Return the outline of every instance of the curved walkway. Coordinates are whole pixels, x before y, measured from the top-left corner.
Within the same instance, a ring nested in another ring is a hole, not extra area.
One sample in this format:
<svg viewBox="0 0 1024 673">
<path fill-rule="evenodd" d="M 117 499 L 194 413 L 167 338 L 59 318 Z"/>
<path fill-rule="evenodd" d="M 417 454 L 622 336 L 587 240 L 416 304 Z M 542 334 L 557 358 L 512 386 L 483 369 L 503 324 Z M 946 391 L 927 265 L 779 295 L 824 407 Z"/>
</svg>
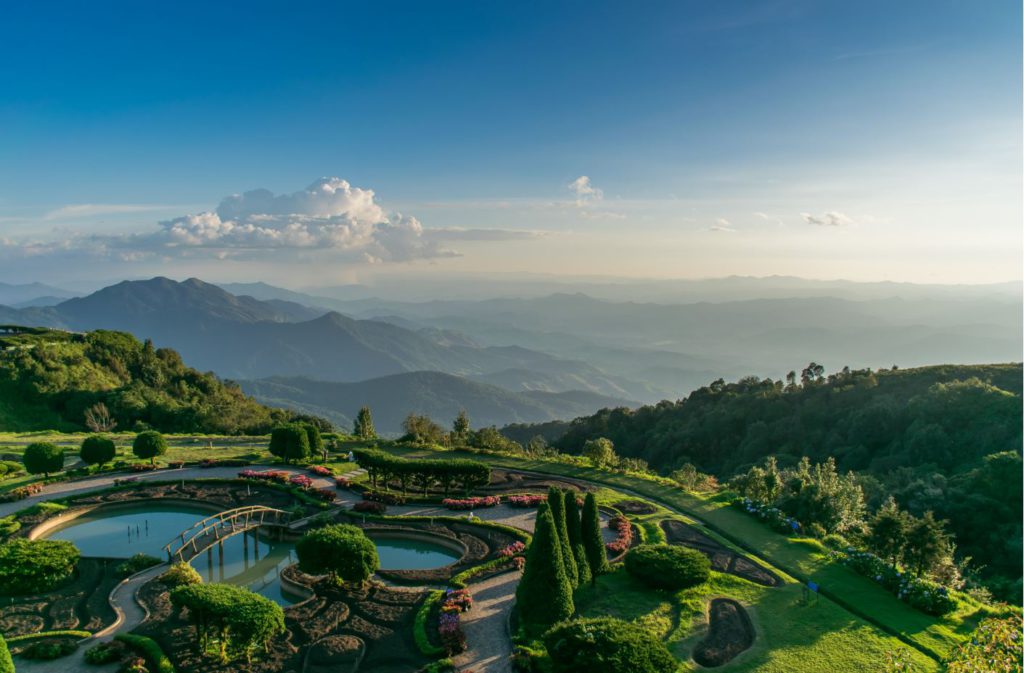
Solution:
<svg viewBox="0 0 1024 673">
<path fill-rule="evenodd" d="M 471 670 L 477 673 L 511 673 L 512 645 L 508 625 L 517 585 L 521 576 L 520 572 L 513 570 L 469 586 L 473 599 L 473 608 L 462 616 L 462 626 L 470 649 L 455 657 L 454 662 L 459 669 Z"/>
</svg>

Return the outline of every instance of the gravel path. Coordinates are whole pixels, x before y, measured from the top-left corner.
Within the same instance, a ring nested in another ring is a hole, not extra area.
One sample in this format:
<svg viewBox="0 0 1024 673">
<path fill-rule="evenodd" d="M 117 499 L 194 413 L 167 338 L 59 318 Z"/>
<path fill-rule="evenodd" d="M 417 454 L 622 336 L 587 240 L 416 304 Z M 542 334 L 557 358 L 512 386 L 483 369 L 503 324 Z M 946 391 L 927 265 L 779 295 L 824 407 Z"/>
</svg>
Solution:
<svg viewBox="0 0 1024 673">
<path fill-rule="evenodd" d="M 469 586 L 473 599 L 473 608 L 462 615 L 462 626 L 470 649 L 454 658 L 455 665 L 462 670 L 471 670 L 475 673 L 512 673 L 511 658 L 512 650 L 508 622 L 514 601 L 515 591 L 521 576 L 520 572 L 514 570 Z"/>
</svg>

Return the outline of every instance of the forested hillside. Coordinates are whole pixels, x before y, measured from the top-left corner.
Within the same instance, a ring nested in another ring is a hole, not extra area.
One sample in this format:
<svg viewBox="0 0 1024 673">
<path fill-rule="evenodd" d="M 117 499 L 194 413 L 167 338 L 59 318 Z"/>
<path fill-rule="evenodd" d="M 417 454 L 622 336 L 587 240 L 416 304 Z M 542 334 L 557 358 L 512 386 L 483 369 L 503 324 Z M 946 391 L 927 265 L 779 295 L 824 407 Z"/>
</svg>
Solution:
<svg viewBox="0 0 1024 673">
<path fill-rule="evenodd" d="M 938 366 L 904 370 L 846 370 L 826 377 L 819 366 L 809 366 L 798 380 L 794 372 L 785 382 L 750 377 L 728 384 L 719 380 L 692 393 L 684 400 L 635 409 L 608 409 L 565 425 L 515 426 L 503 431 L 521 443 L 534 434 L 543 434 L 560 451 L 579 454 L 585 441 L 602 436 L 613 441 L 618 456 L 644 459 L 655 469 L 665 474 L 688 463 L 726 480 L 773 455 L 782 467 L 795 465 L 803 455 L 817 462 L 834 455 L 840 469 L 856 471 L 870 509 L 876 508 L 889 494 L 916 516 L 930 510 L 949 523 L 949 530 L 955 534 L 960 557 L 973 557 L 972 565 L 1003 595 L 1019 591 L 1021 547 L 1021 364 L 977 366 Z"/>
<path fill-rule="evenodd" d="M 9 333 L 0 332 L 0 431 L 25 431 L 51 429 L 74 431 L 86 429 L 86 412 L 102 402 L 120 430 L 154 428 L 165 432 L 264 433 L 295 415 L 290 412 L 265 407 L 244 394 L 237 386 L 186 366 L 175 350 L 154 348 L 151 342 L 142 343 L 129 334 L 102 330 L 81 334 L 42 329 L 13 328 Z"/>
</svg>

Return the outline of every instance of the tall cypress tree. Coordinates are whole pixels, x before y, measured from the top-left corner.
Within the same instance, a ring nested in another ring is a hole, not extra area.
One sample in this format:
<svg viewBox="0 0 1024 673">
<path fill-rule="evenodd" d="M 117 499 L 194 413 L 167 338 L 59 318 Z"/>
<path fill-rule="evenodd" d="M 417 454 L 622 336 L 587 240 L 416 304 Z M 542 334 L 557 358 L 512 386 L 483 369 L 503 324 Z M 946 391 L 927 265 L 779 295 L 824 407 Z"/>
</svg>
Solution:
<svg viewBox="0 0 1024 673">
<path fill-rule="evenodd" d="M 593 493 L 587 493 L 585 500 L 582 515 L 581 527 L 582 531 L 582 540 L 590 570 L 592 579 L 595 583 L 598 575 L 607 572 L 609 568 L 605 552 L 605 548 L 600 527 L 600 520 L 597 507 L 596 498 Z"/>
<path fill-rule="evenodd" d="M 578 586 L 591 581 L 592 577 L 582 541 L 582 531 L 580 515 L 576 492 L 567 489 L 564 493 L 565 515 L 569 541 L 578 571 Z"/>
<path fill-rule="evenodd" d="M 555 623 L 571 617 L 575 610 L 572 589 L 563 562 L 557 528 L 549 508 L 543 502 L 538 511 L 533 539 L 527 550 L 524 572 L 516 591 L 517 607 L 521 620 L 527 624 L 545 629 Z"/>
<path fill-rule="evenodd" d="M 550 487 L 547 500 L 555 524 L 562 553 L 562 557 L 571 586 L 575 589 L 579 584 L 579 574 L 575 559 L 569 539 L 568 534 L 565 512 L 564 500 L 561 490 L 554 487 Z"/>
</svg>

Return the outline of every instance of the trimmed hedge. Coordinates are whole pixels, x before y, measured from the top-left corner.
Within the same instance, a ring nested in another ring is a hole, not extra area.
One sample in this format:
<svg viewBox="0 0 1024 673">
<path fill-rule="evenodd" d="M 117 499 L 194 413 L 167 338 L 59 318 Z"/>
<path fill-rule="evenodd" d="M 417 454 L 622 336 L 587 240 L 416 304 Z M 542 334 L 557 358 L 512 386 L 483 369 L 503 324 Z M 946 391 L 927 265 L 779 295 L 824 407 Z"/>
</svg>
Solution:
<svg viewBox="0 0 1024 673">
<path fill-rule="evenodd" d="M 441 590 L 435 590 L 430 592 L 417 611 L 414 624 L 414 639 L 421 653 L 429 657 L 436 657 L 445 653 L 445 648 L 432 644 L 427 633 L 427 624 L 432 609 L 443 599 L 445 591 Z"/>
<path fill-rule="evenodd" d="M 51 540 L 31 540 L 19 538 L 0 545 L 0 594 L 9 595 L 30 594 L 49 590 L 67 578 L 74 570 L 80 556 L 79 550 L 70 542 Z"/>
<path fill-rule="evenodd" d="M 148 637 L 131 634 L 117 634 L 114 639 L 123 643 L 145 659 L 150 673 L 176 673 L 176 669 L 170 660 L 164 653 L 157 642 Z"/>
<path fill-rule="evenodd" d="M 594 673 L 606 671 L 628 671 L 632 673 L 663 673 L 678 669 L 678 663 L 660 639 L 648 630 L 636 624 L 609 617 L 572 620 L 557 624 L 542 637 L 555 673 Z"/>
<path fill-rule="evenodd" d="M 420 459 L 412 460 L 395 456 L 378 449 L 354 449 L 353 453 L 359 466 L 366 470 L 371 484 L 375 489 L 379 480 L 387 483 L 397 479 L 404 494 L 410 485 L 416 486 L 425 496 L 433 485 L 440 486 L 446 498 L 454 485 L 459 484 L 467 496 L 474 487 L 489 483 L 491 472 L 489 465 L 480 461 L 464 459 Z"/>
<path fill-rule="evenodd" d="M 7 638 L 7 643 L 14 643 L 37 639 L 56 637 L 66 637 L 80 639 L 88 638 L 93 635 L 91 632 L 82 630 L 56 630 L 52 631 L 46 631 L 33 633 Z"/>
<path fill-rule="evenodd" d="M 640 545 L 630 550 L 625 557 L 625 567 L 628 573 L 652 587 L 673 590 L 691 587 L 706 582 L 710 575 L 710 562 L 706 556 L 698 551 L 680 546 L 658 545 Z"/>
</svg>

